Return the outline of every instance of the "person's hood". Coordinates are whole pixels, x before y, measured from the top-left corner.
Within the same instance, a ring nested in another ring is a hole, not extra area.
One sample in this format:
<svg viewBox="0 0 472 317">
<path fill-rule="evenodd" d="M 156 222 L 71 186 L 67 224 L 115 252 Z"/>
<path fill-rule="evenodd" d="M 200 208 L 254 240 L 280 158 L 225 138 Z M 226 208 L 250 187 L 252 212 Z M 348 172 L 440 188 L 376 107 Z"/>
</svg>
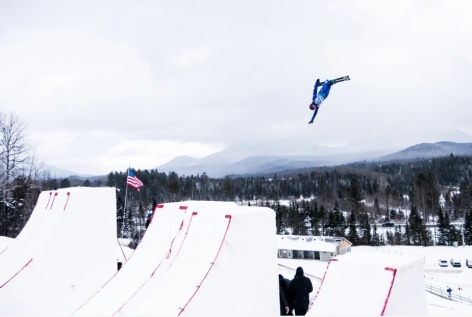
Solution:
<svg viewBox="0 0 472 317">
<path fill-rule="evenodd" d="M 296 270 L 296 276 L 303 276 L 304 274 L 303 268 L 302 267 L 298 267 Z"/>
</svg>

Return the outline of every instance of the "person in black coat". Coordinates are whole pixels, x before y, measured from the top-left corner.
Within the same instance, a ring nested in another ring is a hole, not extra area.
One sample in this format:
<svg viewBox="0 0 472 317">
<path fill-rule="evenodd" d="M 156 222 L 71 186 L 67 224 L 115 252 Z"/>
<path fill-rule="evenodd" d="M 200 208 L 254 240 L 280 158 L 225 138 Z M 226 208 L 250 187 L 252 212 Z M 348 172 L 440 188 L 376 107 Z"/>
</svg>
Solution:
<svg viewBox="0 0 472 317">
<path fill-rule="evenodd" d="M 288 291 L 290 283 L 290 280 L 284 277 L 283 275 L 279 274 L 279 286 L 282 290 L 287 301 L 289 307 L 289 311 L 285 313 L 281 314 L 282 315 L 293 315 L 293 307 L 291 299 L 290 299 Z"/>
<path fill-rule="evenodd" d="M 295 311 L 295 315 L 302 316 L 306 314 L 308 310 L 309 306 L 309 293 L 313 292 L 313 287 L 310 279 L 304 276 L 304 272 L 302 267 L 298 267 L 296 270 L 296 274 L 293 279 L 290 283 L 288 292 L 290 300 L 292 301 L 293 307 Z"/>
<path fill-rule="evenodd" d="M 285 295 L 281 287 L 279 285 L 279 292 L 280 310 L 280 315 L 283 316 L 288 314 L 289 309 L 287 299 L 286 301 Z"/>
</svg>

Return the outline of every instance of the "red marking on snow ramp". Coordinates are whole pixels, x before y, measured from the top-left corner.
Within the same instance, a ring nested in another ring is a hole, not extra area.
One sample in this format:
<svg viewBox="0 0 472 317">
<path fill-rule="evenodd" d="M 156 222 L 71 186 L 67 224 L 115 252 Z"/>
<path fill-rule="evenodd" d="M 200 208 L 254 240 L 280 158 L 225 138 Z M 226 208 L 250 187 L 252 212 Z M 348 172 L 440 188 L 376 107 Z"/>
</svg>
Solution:
<svg viewBox="0 0 472 317">
<path fill-rule="evenodd" d="M 73 315 L 90 316 L 108 316 L 112 315 L 151 316 L 204 316 L 210 307 L 213 316 L 241 316 L 250 311 L 253 316 L 276 316 L 278 312 L 278 281 L 274 277 L 278 272 L 277 258 L 273 255 L 276 248 L 275 221 L 275 213 L 272 209 L 264 207 L 244 207 L 227 202 L 189 201 L 184 209 L 176 203 L 167 203 L 155 210 L 154 218 L 138 248 L 130 259 L 99 293 Z M 244 280 L 258 280 L 255 284 L 241 292 L 241 285 Z M 238 298 L 244 305 L 234 305 L 234 298 Z"/>
<path fill-rule="evenodd" d="M 338 316 L 347 314 L 352 316 L 417 315 L 426 315 L 426 299 L 424 289 L 424 264 L 421 258 L 373 252 L 352 252 L 344 255 L 340 255 L 328 263 L 323 279 L 307 313 L 307 316 Z M 343 305 L 332 305 L 336 300 L 342 298 Z"/>
<path fill-rule="evenodd" d="M 199 214 L 197 213 L 199 212 L 192 212 L 192 215 L 190 219 L 189 224 L 186 231 L 183 239 L 177 252 L 169 266 L 169 267 L 172 266 L 172 265 L 180 252 L 187 238 L 192 222 L 193 217 Z M 172 250 L 173 244 L 176 238 L 177 238 L 177 234 L 173 239 L 171 243 L 171 247 L 169 248 L 169 252 L 166 256 L 166 259 L 170 259 L 172 254 Z M 182 220 L 179 230 L 179 234 L 184 224 L 184 221 Z M 153 274 L 154 276 L 154 271 Z"/>
<path fill-rule="evenodd" d="M 20 269 L 30 258 L 34 257 L 34 252 L 28 252 L 24 249 L 29 247 L 24 245 L 30 241 L 36 241 L 40 240 L 36 237 L 30 240 L 31 237 L 41 231 L 42 223 L 45 223 L 51 214 L 47 209 L 53 193 L 51 192 L 41 192 L 38 198 L 34 209 L 28 221 L 16 238 L 11 240 L 10 244 L 0 253 L 0 284 L 4 283 L 12 274 Z M 19 254 L 25 255 L 18 258 Z"/>
<path fill-rule="evenodd" d="M 1 288 L 2 288 L 7 284 L 14 278 L 24 270 L 22 269 L 24 269 L 33 261 L 32 257 L 22 268 L 11 277 L 3 284 L 0 287 Z"/>
<path fill-rule="evenodd" d="M 93 295 L 71 314 L 76 315 L 87 316 L 92 315 L 112 315 L 121 309 L 143 286 L 155 273 L 172 248 L 172 244 L 176 237 L 182 234 L 182 223 L 189 223 L 187 211 L 187 207 L 179 203 L 168 203 L 166 204 L 158 204 L 153 215 L 153 221 L 151 221 L 142 240 L 131 256 L 118 272 L 113 276 Z"/>
<path fill-rule="evenodd" d="M 3 287 L 0 298 L 0 315 L 13 316 L 26 316 L 30 315 L 53 316 L 69 315 L 69 313 L 88 298 L 116 272 L 116 189 L 111 187 L 97 188 L 78 187 L 76 188 L 63 188 L 53 192 L 45 192 L 40 195 L 35 208 L 27 224 L 21 233 L 22 238 L 13 245 L 1 256 L 0 271 L 0 283 Z M 85 236 L 83 228 L 87 228 Z M 76 253 L 80 249 L 80 256 Z"/>
<path fill-rule="evenodd" d="M 322 280 L 318 289 L 313 300 L 310 304 L 310 308 L 309 306 L 308 311 L 310 311 L 312 306 L 318 295 L 319 294 L 325 280 L 326 276 L 327 273 L 331 263 L 334 261 L 339 261 L 335 258 L 331 258 L 328 262 L 326 269 L 323 276 Z"/>
<path fill-rule="evenodd" d="M 49 192 L 42 192 L 39 196 L 35 207 L 28 221 L 20 233 L 12 242 L 7 250 L 1 255 L 0 262 L 0 285 L 4 284 L 14 275 L 23 268 L 23 266 L 34 257 L 37 264 L 38 259 L 37 254 L 47 245 L 50 238 L 58 228 L 57 224 L 61 216 L 54 212 L 52 208 L 51 200 L 58 196 L 58 191 L 49 193 L 49 195 L 45 195 Z M 46 208 L 43 208 L 45 202 L 47 202 Z"/>
<path fill-rule="evenodd" d="M 70 192 L 67 192 L 67 199 L 63 210 L 65 210 L 69 201 L 70 196 Z"/>
<path fill-rule="evenodd" d="M 201 281 L 196 287 L 195 291 L 184 306 L 183 306 L 178 314 L 180 316 L 181 314 L 189 304 L 200 289 L 203 283 L 207 277 L 214 265 L 219 255 L 224 242 L 231 223 L 231 215 L 224 215 L 226 216 L 224 217 L 228 219 L 228 224 L 226 230 L 222 239 L 219 247 L 214 259 L 210 264 L 210 266 Z"/>
<path fill-rule="evenodd" d="M 47 204 L 45 208 L 46 208 L 46 210 L 49 205 L 50 200 L 52 195 L 52 192 L 49 192 L 49 198 Z"/>
<path fill-rule="evenodd" d="M 388 267 L 386 267 L 385 270 L 393 272 L 389 290 L 386 298 L 380 315 L 383 316 L 387 307 L 388 302 L 390 297 L 395 280 L 397 269 Z"/>
<path fill-rule="evenodd" d="M 185 300 L 185 305 L 178 307 L 176 314 L 180 315 L 190 303 L 202 286 L 215 264 L 224 243 L 231 221 L 231 215 L 220 216 L 220 212 L 216 213 L 202 211 L 202 220 L 195 216 L 200 214 L 194 211 L 191 215 L 187 229 L 181 240 L 180 246 L 177 252 L 170 258 L 163 259 L 151 276 L 113 315 L 120 313 L 127 314 L 129 310 L 136 308 L 136 303 L 140 304 L 143 299 L 155 298 L 154 291 L 160 292 L 169 290 L 169 286 L 162 286 L 163 282 L 173 284 L 174 292 L 176 288 L 175 284 L 180 284 L 178 288 L 183 290 L 179 296 L 179 300 Z M 188 279 L 197 282 L 192 285 L 186 285 L 179 281 L 175 280 L 176 276 L 182 277 L 182 274 L 187 274 Z M 211 239 L 212 244 L 202 243 L 201 236 Z M 199 255 L 202 255 L 202 259 L 192 257 L 192 255 L 196 250 Z M 188 266 L 189 260 L 196 265 L 197 268 L 192 268 Z M 222 235 L 221 240 L 214 239 L 217 233 Z M 196 218 L 200 223 L 192 225 L 195 221 Z M 204 229 L 214 229 L 211 233 Z M 179 256 L 182 251 L 183 259 Z M 178 262 L 177 267 L 172 266 Z M 192 244 L 187 245 L 187 241 Z M 207 263 L 204 259 L 208 259 Z M 185 297 L 187 293 L 189 297 Z"/>
<path fill-rule="evenodd" d="M 171 242 L 169 250 L 165 258 L 161 260 L 157 266 L 153 271 L 149 279 L 146 280 L 124 303 L 113 315 L 115 315 L 123 309 L 134 297 L 155 275 L 158 270 L 165 261 L 170 259 L 172 252 L 173 244 L 176 239 L 179 235 L 182 229 L 184 224 L 184 220 L 183 219 L 180 225 L 179 230 L 174 237 Z M 185 233 L 184 237 L 181 242 L 180 246 L 176 254 L 170 263 L 169 268 L 170 268 L 177 257 L 185 241 L 191 226 L 192 220 L 194 216 L 199 214 L 196 212 L 192 212 L 187 229 Z M 178 209 L 186 211 L 187 207 L 182 207 L 182 206 Z"/>
<path fill-rule="evenodd" d="M 53 197 L 53 201 L 52 199 L 50 210 L 51 208 L 52 210 L 54 202 L 56 197 L 58 196 L 58 192 L 56 192 Z"/>
</svg>

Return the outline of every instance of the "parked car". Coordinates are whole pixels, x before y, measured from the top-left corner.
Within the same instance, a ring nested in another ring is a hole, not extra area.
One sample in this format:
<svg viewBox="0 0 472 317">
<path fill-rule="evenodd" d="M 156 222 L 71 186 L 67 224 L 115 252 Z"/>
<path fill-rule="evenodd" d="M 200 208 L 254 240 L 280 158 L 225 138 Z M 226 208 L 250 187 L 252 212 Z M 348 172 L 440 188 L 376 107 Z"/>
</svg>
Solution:
<svg viewBox="0 0 472 317">
<path fill-rule="evenodd" d="M 439 266 L 442 267 L 448 267 L 448 263 L 447 260 L 443 259 L 439 259 L 438 262 Z"/>
<path fill-rule="evenodd" d="M 465 264 L 466 262 L 466 266 L 469 268 L 472 268 L 472 258 L 470 259 L 466 259 Z"/>
<path fill-rule="evenodd" d="M 451 258 L 450 262 L 451 266 L 456 267 L 461 267 L 461 262 L 459 260 L 455 260 Z"/>
</svg>

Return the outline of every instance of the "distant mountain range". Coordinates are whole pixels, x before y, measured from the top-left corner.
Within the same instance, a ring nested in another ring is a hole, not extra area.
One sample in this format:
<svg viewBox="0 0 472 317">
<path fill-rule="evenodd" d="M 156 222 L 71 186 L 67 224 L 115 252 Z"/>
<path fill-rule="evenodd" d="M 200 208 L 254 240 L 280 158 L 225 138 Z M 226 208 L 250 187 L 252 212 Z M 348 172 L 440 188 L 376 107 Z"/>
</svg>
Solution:
<svg viewBox="0 0 472 317">
<path fill-rule="evenodd" d="M 70 171 L 62 169 L 46 164 L 43 169 L 44 171 L 44 178 L 53 178 L 51 179 L 58 178 L 62 178 L 74 176 L 80 177 L 84 178 L 93 177 L 93 175 L 87 174 L 80 174 Z"/>
<path fill-rule="evenodd" d="M 347 151 L 334 151 L 333 148 L 325 148 L 321 147 L 319 152 L 325 154 L 316 156 L 298 155 L 255 155 L 246 157 L 241 159 L 237 154 L 237 150 L 231 148 L 200 159 L 188 157 L 178 157 L 171 161 L 163 165 L 156 167 L 157 170 L 164 172 L 174 171 L 180 175 L 193 175 L 205 173 L 211 177 L 219 178 L 229 175 L 258 175 L 312 167 L 332 166 L 360 161 L 394 161 L 423 159 L 447 156 L 451 154 L 459 156 L 472 156 L 472 143 L 462 143 L 448 142 L 447 141 L 434 143 L 421 143 L 390 154 L 379 151 L 356 153 L 351 153 Z"/>
<path fill-rule="evenodd" d="M 326 166 L 333 166 L 361 161 L 400 161 L 424 159 L 447 156 L 451 154 L 458 156 L 472 156 L 472 143 L 460 143 L 443 141 L 443 142 L 417 144 L 402 150 L 396 151 L 392 153 L 387 150 L 382 150 L 367 152 L 353 152 L 346 148 L 334 148 L 319 146 L 314 150 L 320 155 L 307 155 L 297 154 L 296 149 L 291 150 L 283 149 L 279 151 L 270 150 L 261 146 L 249 146 L 245 145 L 229 148 L 202 158 L 195 158 L 187 156 L 179 156 L 167 163 L 156 167 L 159 172 L 175 172 L 180 175 L 194 175 L 206 173 L 209 177 L 220 178 L 227 176 L 244 175 L 260 175 L 293 170 Z M 50 172 L 50 177 L 55 178 L 98 179 L 106 176 L 80 175 L 76 173 L 55 168 L 51 166 L 47 166 Z M 282 151 L 295 154 L 287 155 L 281 155 Z M 270 151 L 277 153 L 270 155 L 263 155 Z"/>
<path fill-rule="evenodd" d="M 62 179 L 67 178 L 70 180 L 84 180 L 88 179 L 89 181 L 102 179 L 106 177 L 105 175 L 80 174 L 75 172 L 62 169 L 46 164 L 45 165 L 42 170 L 43 170 L 41 177 L 44 179 Z"/>
<path fill-rule="evenodd" d="M 412 146 L 398 152 L 376 158 L 375 161 L 388 161 L 407 160 L 426 159 L 436 157 L 443 157 L 452 154 L 456 156 L 472 156 L 472 143 L 463 143 L 447 142 L 443 142 L 431 143 L 423 143 Z"/>
</svg>

